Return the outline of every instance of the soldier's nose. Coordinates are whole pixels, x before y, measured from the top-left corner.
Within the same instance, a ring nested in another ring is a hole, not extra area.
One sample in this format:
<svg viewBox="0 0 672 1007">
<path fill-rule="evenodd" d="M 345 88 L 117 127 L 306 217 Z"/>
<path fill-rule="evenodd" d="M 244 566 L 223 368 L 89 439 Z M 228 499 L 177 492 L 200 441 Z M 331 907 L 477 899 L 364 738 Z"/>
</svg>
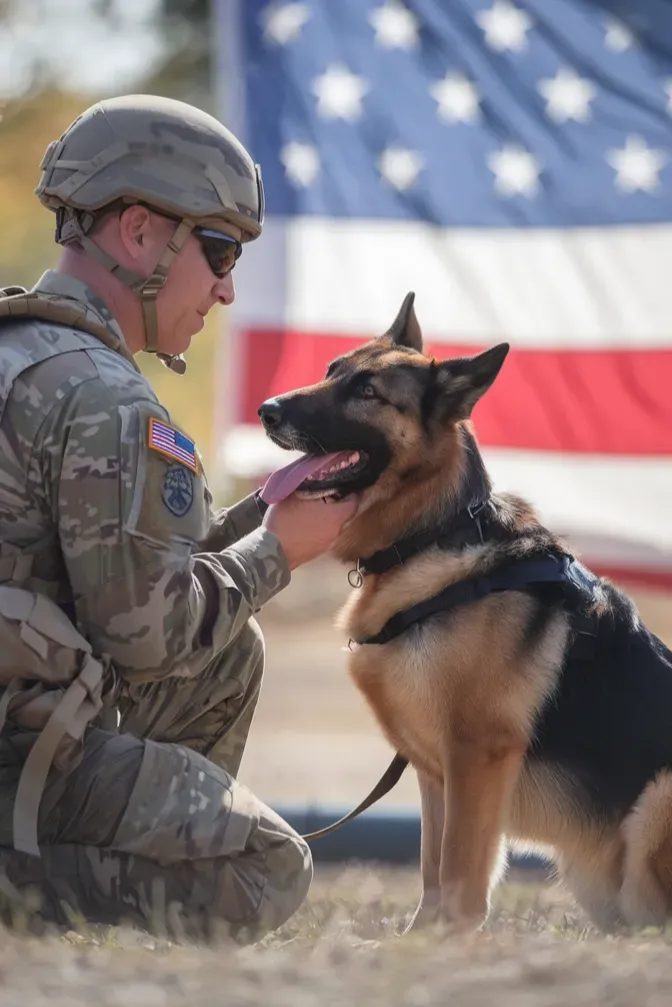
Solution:
<svg viewBox="0 0 672 1007">
<path fill-rule="evenodd" d="M 265 428 L 270 428 L 280 424 L 282 412 L 282 405 L 277 399 L 273 398 L 263 403 L 258 409 L 258 413 Z"/>
</svg>

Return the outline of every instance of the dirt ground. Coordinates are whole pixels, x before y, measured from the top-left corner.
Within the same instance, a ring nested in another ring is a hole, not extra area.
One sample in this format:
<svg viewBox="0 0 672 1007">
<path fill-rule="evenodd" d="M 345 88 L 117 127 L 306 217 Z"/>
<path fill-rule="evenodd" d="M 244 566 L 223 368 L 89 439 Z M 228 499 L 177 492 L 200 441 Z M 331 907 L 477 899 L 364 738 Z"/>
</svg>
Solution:
<svg viewBox="0 0 672 1007">
<path fill-rule="evenodd" d="M 0 1006 L 10 1007 L 73 1007 L 95 1004 L 99 1007 L 300 1007 L 390 1007 L 458 1004 L 462 1007 L 594 1007 L 666 1007 L 672 1000 L 672 949 L 669 935 L 650 933 L 606 939 L 593 931 L 563 891 L 514 879 L 498 891 L 490 920 L 483 932 L 469 939 L 448 939 L 437 931 L 397 936 L 417 899 L 416 871 L 350 868 L 318 868 L 313 890 L 299 913 L 283 928 L 254 947 L 238 949 L 229 946 L 175 947 L 130 930 L 73 931 L 61 938 L 35 939 L 4 934 L 0 949 Z"/>
</svg>

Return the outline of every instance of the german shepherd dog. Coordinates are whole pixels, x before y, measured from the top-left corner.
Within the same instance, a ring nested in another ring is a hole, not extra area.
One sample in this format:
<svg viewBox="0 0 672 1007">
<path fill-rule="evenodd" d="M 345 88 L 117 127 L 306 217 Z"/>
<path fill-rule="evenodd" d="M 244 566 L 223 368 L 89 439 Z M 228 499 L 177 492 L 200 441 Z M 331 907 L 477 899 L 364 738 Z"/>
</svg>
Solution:
<svg viewBox="0 0 672 1007">
<path fill-rule="evenodd" d="M 338 619 L 352 643 L 348 669 L 392 746 L 416 768 L 420 789 L 422 897 L 408 928 L 437 921 L 453 933 L 479 929 L 488 916 L 491 892 L 505 866 L 506 848 L 543 851 L 594 922 L 603 929 L 664 924 L 672 914 L 672 654 L 642 623 L 627 595 L 581 566 L 580 589 L 567 593 L 559 583 L 521 583 L 471 596 L 446 610 L 434 610 L 386 640 L 375 639 L 388 621 L 457 584 L 497 576 L 525 562 L 572 559 L 561 541 L 542 524 L 528 502 L 510 493 L 494 493 L 469 420 L 474 406 L 496 378 L 510 347 L 503 343 L 473 357 L 438 361 L 423 354 L 421 333 L 409 293 L 389 331 L 331 362 L 323 381 L 263 403 L 259 412 L 268 435 L 279 446 L 321 456 L 345 452 L 302 483 L 298 491 L 307 496 L 359 494 L 359 511 L 343 526 L 333 553 L 356 570 L 353 591 Z"/>
</svg>

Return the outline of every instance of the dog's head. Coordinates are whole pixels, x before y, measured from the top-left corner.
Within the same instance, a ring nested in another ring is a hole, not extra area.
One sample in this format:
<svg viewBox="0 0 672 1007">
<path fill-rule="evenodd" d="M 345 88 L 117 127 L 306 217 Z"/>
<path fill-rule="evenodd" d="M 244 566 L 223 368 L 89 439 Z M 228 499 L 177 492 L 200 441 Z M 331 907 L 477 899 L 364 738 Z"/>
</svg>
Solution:
<svg viewBox="0 0 672 1007">
<path fill-rule="evenodd" d="M 470 416 L 475 404 L 494 381 L 508 352 L 509 344 L 502 343 L 476 356 L 439 361 L 423 354 L 421 331 L 413 308 L 414 294 L 408 293 L 391 327 L 385 334 L 332 361 L 322 382 L 267 400 L 258 411 L 267 434 L 278 446 L 320 456 L 342 453 L 301 483 L 297 492 L 305 496 L 344 496 L 354 492 L 360 494 L 361 506 L 390 500 L 410 485 L 418 487 L 442 469 L 446 474 L 459 437 L 459 428 Z"/>
</svg>

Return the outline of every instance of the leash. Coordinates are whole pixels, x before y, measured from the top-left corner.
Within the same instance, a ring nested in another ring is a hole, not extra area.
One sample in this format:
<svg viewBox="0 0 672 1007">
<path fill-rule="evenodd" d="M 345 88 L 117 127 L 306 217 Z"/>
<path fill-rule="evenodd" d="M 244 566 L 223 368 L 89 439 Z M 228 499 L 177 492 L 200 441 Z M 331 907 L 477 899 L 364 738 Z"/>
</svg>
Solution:
<svg viewBox="0 0 672 1007">
<path fill-rule="evenodd" d="M 310 840 L 316 839 L 328 834 L 337 829 L 363 812 L 392 790 L 401 777 L 408 764 L 408 760 L 397 753 L 377 784 L 365 799 L 352 811 L 337 821 L 322 829 L 302 836 L 303 839 Z"/>
</svg>

